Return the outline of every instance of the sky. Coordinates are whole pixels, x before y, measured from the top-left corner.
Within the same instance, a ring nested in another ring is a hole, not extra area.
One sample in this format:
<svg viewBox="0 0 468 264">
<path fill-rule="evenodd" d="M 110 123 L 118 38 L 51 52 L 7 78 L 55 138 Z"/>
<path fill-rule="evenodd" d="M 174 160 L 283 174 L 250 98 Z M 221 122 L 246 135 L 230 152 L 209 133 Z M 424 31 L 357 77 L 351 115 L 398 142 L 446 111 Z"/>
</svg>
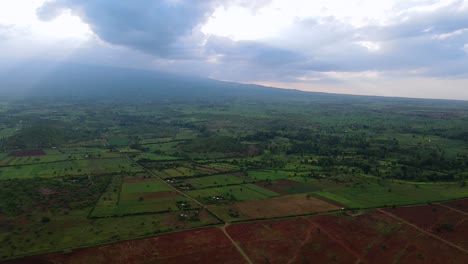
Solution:
<svg viewBox="0 0 468 264">
<path fill-rule="evenodd" d="M 6 68 L 37 59 L 59 62 L 74 62 L 163 71 L 230 81 L 304 90 L 337 93 L 468 100 L 468 0 L 243 0 L 113 0 L 16 0 L 12 1 L 0 1 L 0 66 Z"/>
</svg>

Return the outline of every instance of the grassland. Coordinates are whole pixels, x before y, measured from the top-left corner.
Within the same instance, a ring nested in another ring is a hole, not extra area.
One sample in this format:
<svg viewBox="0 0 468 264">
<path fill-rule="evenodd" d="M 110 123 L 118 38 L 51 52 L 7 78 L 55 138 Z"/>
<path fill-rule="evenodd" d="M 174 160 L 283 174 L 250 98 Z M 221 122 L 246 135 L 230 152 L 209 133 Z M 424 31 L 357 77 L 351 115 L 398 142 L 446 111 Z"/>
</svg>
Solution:
<svg viewBox="0 0 468 264">
<path fill-rule="evenodd" d="M 369 184 L 347 187 L 331 189 L 326 189 L 316 193 L 320 195 L 339 202 L 351 207 L 363 208 L 411 204 L 426 203 L 460 198 L 468 196 L 467 189 L 456 184 L 421 184 L 388 183 L 383 185 L 374 184 Z"/>
</svg>

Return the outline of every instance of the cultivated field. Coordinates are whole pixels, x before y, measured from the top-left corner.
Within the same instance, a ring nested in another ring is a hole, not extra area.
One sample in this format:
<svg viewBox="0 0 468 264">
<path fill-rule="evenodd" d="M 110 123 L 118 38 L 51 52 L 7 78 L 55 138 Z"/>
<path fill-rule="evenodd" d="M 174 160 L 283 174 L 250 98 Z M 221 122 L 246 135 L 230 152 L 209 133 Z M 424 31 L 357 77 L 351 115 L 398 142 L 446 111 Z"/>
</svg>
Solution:
<svg viewBox="0 0 468 264">
<path fill-rule="evenodd" d="M 228 263 L 236 264 L 246 262 L 241 255 L 223 233 L 219 228 L 206 228 L 205 229 L 186 231 L 139 240 L 130 241 L 91 248 L 74 250 L 67 253 L 55 253 L 34 257 L 26 258 L 22 260 L 5 262 L 11 264 L 41 263 L 45 264 L 60 263 L 92 263 L 97 264 L 114 263 L 118 264 L 145 263 Z"/>
<path fill-rule="evenodd" d="M 308 214 L 340 210 L 341 206 L 336 203 L 331 203 L 322 199 L 302 194 L 294 195 L 275 197 L 266 199 L 256 200 L 244 201 L 223 205 L 214 205 L 209 207 L 209 208 L 229 221 L 238 221 L 250 219 L 261 219 Z"/>
<path fill-rule="evenodd" d="M 248 263 L 245 253 L 255 263 L 277 262 L 364 263 L 409 263 L 440 263 L 447 260 L 457 263 L 466 263 L 468 201 L 459 199 L 468 197 L 468 140 L 466 132 L 468 104 L 455 102 L 357 97 L 324 96 L 320 98 L 210 98 L 183 100 L 152 98 L 130 99 L 122 101 L 100 99 L 80 100 L 25 99 L 8 101 L 0 116 L 0 259 L 12 259 L 31 254 L 56 253 L 36 258 L 51 262 L 77 263 L 81 258 L 98 263 L 107 259 L 134 262 L 183 263 L 188 261 Z M 225 229 L 239 244 L 233 244 L 225 234 Z M 134 242 L 102 245 L 137 238 Z M 0 105 L 5 105 L 5 99 L 0 97 Z"/>
</svg>

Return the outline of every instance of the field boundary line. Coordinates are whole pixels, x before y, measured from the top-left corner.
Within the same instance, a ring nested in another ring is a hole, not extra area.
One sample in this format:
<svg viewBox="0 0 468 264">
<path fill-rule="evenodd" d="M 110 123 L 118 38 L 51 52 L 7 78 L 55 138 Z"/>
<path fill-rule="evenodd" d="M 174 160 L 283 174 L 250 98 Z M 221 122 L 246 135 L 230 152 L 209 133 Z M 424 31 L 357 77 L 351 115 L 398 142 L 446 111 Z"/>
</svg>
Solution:
<svg viewBox="0 0 468 264">
<path fill-rule="evenodd" d="M 306 237 L 304 239 L 301 243 L 296 249 L 293 256 L 288 262 L 288 264 L 295 263 L 297 262 L 297 259 L 301 249 L 308 243 L 312 236 L 312 231 L 313 227 L 311 226 L 309 226 L 309 228 L 307 231 Z M 310 225 L 310 222 L 309 223 Z"/>
<path fill-rule="evenodd" d="M 148 169 L 142 165 L 133 160 L 129 157 L 125 155 L 125 159 L 126 158 L 132 163 L 141 168 L 148 173 L 152 175 L 163 182 L 165 184 L 176 192 L 185 197 L 189 199 L 200 206 L 201 208 L 206 210 L 207 211 L 216 218 L 222 222 L 220 223 L 226 223 L 226 221 L 215 213 L 208 209 L 208 207 L 196 199 L 181 191 L 176 187 L 173 186 L 165 181 L 164 179 L 157 175 L 149 169 Z"/>
<path fill-rule="evenodd" d="M 445 205 L 441 203 L 437 203 L 435 204 L 446 208 L 451 210 L 462 214 L 468 216 L 468 213 L 457 209 L 450 206 Z"/>
<path fill-rule="evenodd" d="M 250 183 L 248 183 L 244 184 L 245 183 L 241 184 L 241 186 L 250 190 L 266 197 L 267 198 L 270 198 L 284 196 L 288 196 L 286 195 L 282 195 L 273 191 L 269 190 L 265 188 L 264 189 L 271 192 L 278 194 L 277 196 L 270 197 L 266 195 L 265 194 L 253 189 L 248 187 L 249 186 L 245 186 Z M 250 184 L 254 184 L 254 182 L 249 182 L 251 183 Z M 260 200 L 265 199 L 265 198 L 261 198 L 263 199 L 258 199 Z M 258 187 L 263 188 L 263 187 L 258 186 Z"/>
<path fill-rule="evenodd" d="M 406 224 L 422 232 L 427 235 L 440 241 L 446 244 L 463 252 L 468 254 L 468 250 L 465 249 L 442 238 L 427 231 L 393 214 L 385 211 L 381 209 L 377 209 L 377 211 L 378 211 L 397 220 Z"/>
<path fill-rule="evenodd" d="M 361 261 L 362 257 L 359 253 L 356 252 L 347 245 L 338 239 L 333 236 L 324 228 L 316 223 L 315 223 L 306 217 L 302 217 L 313 226 L 314 226 L 322 231 L 320 232 L 323 232 L 333 241 L 342 247 L 357 258 L 356 263 L 358 263 Z"/>
<path fill-rule="evenodd" d="M 252 260 L 250 258 L 244 251 L 234 240 L 229 234 L 226 229 L 230 224 L 227 223 L 221 227 L 220 228 L 221 230 L 224 234 L 236 248 L 241 255 L 243 256 L 247 263 L 252 264 L 253 264 Z"/>
<path fill-rule="evenodd" d="M 73 251 L 83 249 L 99 247 L 104 246 L 138 240 L 146 239 L 159 236 L 172 234 L 186 231 L 190 231 L 220 227 L 221 223 L 212 223 L 214 224 L 209 224 L 201 226 L 184 229 L 180 230 L 164 231 L 147 235 L 143 235 L 129 238 L 121 240 L 117 240 L 104 242 L 92 243 L 85 245 L 74 247 L 66 247 L 58 249 L 40 251 L 36 252 L 17 255 L 12 257 L 8 257 L 3 259 L 0 259 L 0 263 L 11 260 L 18 259 L 46 254 L 57 253 L 62 253 L 65 251 L 69 250 Z"/>
</svg>

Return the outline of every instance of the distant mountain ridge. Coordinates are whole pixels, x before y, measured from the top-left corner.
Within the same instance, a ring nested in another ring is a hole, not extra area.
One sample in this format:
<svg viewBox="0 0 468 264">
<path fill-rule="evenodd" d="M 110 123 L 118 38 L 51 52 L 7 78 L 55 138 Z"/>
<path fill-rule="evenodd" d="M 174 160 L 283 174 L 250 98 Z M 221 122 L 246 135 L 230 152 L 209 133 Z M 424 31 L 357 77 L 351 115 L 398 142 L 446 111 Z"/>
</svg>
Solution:
<svg viewBox="0 0 468 264">
<path fill-rule="evenodd" d="M 370 96 L 311 92 L 249 84 L 222 81 L 199 77 L 187 76 L 149 70 L 69 63 L 55 63 L 39 61 L 29 61 L 15 67 L 8 67 L 4 64 L 0 64 L 0 96 L 25 97 L 47 97 L 88 98 L 92 97 L 129 99 L 138 97 L 151 99 L 156 98 L 169 99 L 173 98 L 190 99 L 241 97 L 270 99 L 319 100 L 343 101 L 341 100 L 387 101 L 395 99 L 409 101 L 455 101 L 452 100 Z"/>
<path fill-rule="evenodd" d="M 106 66 L 88 65 L 69 63 L 64 63 L 55 65 L 39 62 L 22 65 L 12 69 L 0 71 L 0 94 L 11 95 L 38 96 L 72 96 L 87 97 L 91 96 L 108 97 L 124 96 L 139 97 L 155 96 L 160 97 L 195 97 L 218 96 L 293 96 L 309 94 L 301 91 L 267 87 L 256 85 L 220 81 L 196 77 L 192 77 L 145 70 L 121 68 Z"/>
</svg>

